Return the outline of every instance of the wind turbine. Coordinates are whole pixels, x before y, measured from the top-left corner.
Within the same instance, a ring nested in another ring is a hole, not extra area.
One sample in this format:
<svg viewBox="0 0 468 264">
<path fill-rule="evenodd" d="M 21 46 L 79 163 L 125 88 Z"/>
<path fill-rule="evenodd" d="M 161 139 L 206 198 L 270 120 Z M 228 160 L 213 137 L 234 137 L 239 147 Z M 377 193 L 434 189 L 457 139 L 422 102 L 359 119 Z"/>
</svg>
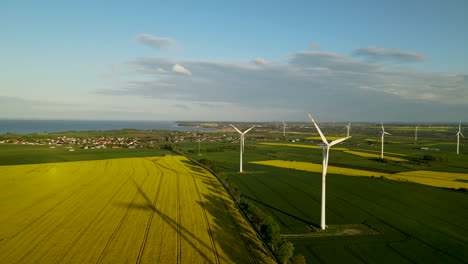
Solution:
<svg viewBox="0 0 468 264">
<path fill-rule="evenodd" d="M 285 137 L 285 131 L 286 125 L 284 121 L 283 122 L 283 137 Z"/>
<path fill-rule="evenodd" d="M 460 135 L 464 138 L 463 134 L 461 132 L 461 123 L 460 121 L 459 127 L 459 131 L 456 133 L 457 137 L 457 155 L 459 155 L 459 147 L 460 139 Z"/>
<path fill-rule="evenodd" d="M 242 132 L 234 126 L 235 125 L 229 124 L 241 135 L 240 140 L 240 172 L 243 172 L 242 165 L 242 159 L 244 151 L 244 135 L 249 132 L 249 131 L 255 127 L 256 126 L 252 126 L 252 127 L 248 129 L 243 132 Z"/>
<path fill-rule="evenodd" d="M 326 185 L 326 176 L 328 164 L 330 147 L 331 147 L 351 137 L 342 138 L 337 140 L 335 140 L 329 143 L 323 134 L 315 121 L 312 116 L 308 113 L 309 117 L 314 124 L 319 133 L 322 140 L 325 145 L 323 148 L 323 152 L 322 153 L 323 159 L 322 164 L 323 162 L 322 177 L 322 194 L 321 215 L 321 229 L 325 229 L 326 228 L 325 221 L 325 217 Z"/>
<path fill-rule="evenodd" d="M 381 123 L 382 129 L 381 144 L 382 144 L 381 151 L 381 159 L 384 159 L 384 136 L 385 134 L 390 135 L 392 134 L 389 134 L 391 133 L 385 132 L 384 128 L 383 123 Z"/>
<path fill-rule="evenodd" d="M 417 137 L 419 126 L 420 125 L 416 125 L 415 130 L 415 144 L 417 144 Z"/>
<path fill-rule="evenodd" d="M 351 137 L 349 135 L 351 123 L 350 122 L 347 126 L 346 124 L 347 132 L 347 137 Z"/>
</svg>

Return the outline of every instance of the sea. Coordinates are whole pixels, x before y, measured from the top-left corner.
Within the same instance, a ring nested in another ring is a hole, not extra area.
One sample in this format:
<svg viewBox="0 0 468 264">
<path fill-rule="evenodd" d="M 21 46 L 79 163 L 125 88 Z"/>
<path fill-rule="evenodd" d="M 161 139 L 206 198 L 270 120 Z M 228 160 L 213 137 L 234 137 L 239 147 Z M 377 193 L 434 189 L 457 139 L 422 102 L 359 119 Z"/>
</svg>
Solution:
<svg viewBox="0 0 468 264">
<path fill-rule="evenodd" d="M 119 121 L 77 120 L 27 120 L 5 119 L 0 119 L 0 134 L 14 133 L 18 134 L 45 133 L 72 131 L 89 131 L 91 130 L 100 131 L 126 129 L 151 130 L 160 130 L 183 131 L 204 131 L 215 130 L 211 128 L 181 126 L 180 127 L 176 121 Z"/>
</svg>

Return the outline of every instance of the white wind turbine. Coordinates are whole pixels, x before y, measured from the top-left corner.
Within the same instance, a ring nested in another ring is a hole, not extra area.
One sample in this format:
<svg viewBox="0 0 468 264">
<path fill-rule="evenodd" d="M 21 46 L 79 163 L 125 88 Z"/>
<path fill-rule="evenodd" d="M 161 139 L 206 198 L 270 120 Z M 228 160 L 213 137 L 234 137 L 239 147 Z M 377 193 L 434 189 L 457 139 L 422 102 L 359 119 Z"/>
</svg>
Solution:
<svg viewBox="0 0 468 264">
<path fill-rule="evenodd" d="M 347 126 L 346 124 L 347 132 L 347 137 L 351 137 L 349 135 L 351 123 L 350 122 Z"/>
<path fill-rule="evenodd" d="M 326 191 L 326 176 L 328 164 L 330 147 L 331 147 L 349 138 L 350 137 L 343 138 L 336 140 L 333 141 L 329 143 L 323 134 L 315 121 L 312 116 L 308 113 L 309 117 L 314 124 L 319 133 L 322 140 L 325 145 L 323 148 L 323 159 L 322 180 L 322 194 L 321 215 L 321 229 L 325 229 L 326 228 L 325 221 L 325 211 Z"/>
<path fill-rule="evenodd" d="M 456 135 L 457 135 L 457 155 L 459 155 L 459 147 L 460 139 L 460 135 L 464 138 L 463 134 L 461 132 L 461 121 L 459 125 L 459 130 Z"/>
<path fill-rule="evenodd" d="M 285 131 L 286 125 L 284 121 L 283 122 L 283 137 L 285 137 Z"/>
<path fill-rule="evenodd" d="M 419 126 L 420 125 L 416 125 L 415 130 L 415 144 L 417 144 L 417 137 Z"/>
<path fill-rule="evenodd" d="M 390 135 L 391 135 L 390 133 L 386 132 L 385 132 L 384 128 L 383 123 L 381 123 L 382 129 L 381 144 L 382 144 L 381 149 L 381 159 L 384 159 L 384 136 L 385 134 Z"/>
<path fill-rule="evenodd" d="M 240 140 L 240 172 L 243 172 L 243 167 L 242 167 L 244 148 L 244 135 L 249 132 L 249 131 L 255 127 L 256 126 L 252 126 L 252 127 L 248 129 L 243 132 L 242 132 L 233 125 L 231 124 L 232 127 L 241 135 Z"/>
</svg>

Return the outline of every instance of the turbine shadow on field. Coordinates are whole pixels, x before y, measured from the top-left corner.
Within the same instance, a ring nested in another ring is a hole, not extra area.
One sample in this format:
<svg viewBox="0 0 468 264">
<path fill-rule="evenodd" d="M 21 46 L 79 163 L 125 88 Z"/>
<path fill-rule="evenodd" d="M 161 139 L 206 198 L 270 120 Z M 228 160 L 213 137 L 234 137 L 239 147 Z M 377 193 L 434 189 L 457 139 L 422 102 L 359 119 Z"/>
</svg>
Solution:
<svg viewBox="0 0 468 264">
<path fill-rule="evenodd" d="M 151 200 L 148 196 L 136 182 L 131 178 L 131 180 L 135 186 L 139 194 L 143 197 L 146 202 L 145 204 L 136 204 L 130 203 L 122 204 L 122 206 L 129 207 L 135 209 L 151 210 L 170 226 L 173 230 L 178 231 L 180 236 L 188 243 L 202 256 L 206 263 L 215 263 L 212 259 L 207 256 L 193 241 L 195 240 L 198 244 L 206 248 L 214 254 L 217 254 L 212 247 L 197 237 L 190 231 L 186 228 L 182 226 L 175 220 L 162 212 L 155 207 Z M 229 261 L 219 256 L 218 257 L 225 262 Z"/>
<path fill-rule="evenodd" d="M 228 253 L 234 263 L 258 262 L 259 252 L 260 252 L 265 256 L 269 256 L 269 253 L 264 248 L 260 246 L 260 242 L 256 240 L 256 235 L 242 216 L 237 210 L 237 208 L 232 205 L 233 201 L 220 196 L 220 190 L 224 191 L 223 187 L 216 184 L 215 186 L 212 181 L 207 192 L 203 194 L 203 205 L 209 215 L 210 215 L 214 218 L 215 225 L 212 225 L 213 236 L 225 253 Z M 215 189 L 215 187 L 219 187 L 221 189 Z"/>
<path fill-rule="evenodd" d="M 313 223 L 309 221 L 299 217 L 291 214 L 282 210 L 272 206 L 260 201 L 248 196 L 242 194 L 243 197 L 260 204 L 264 206 L 269 208 L 286 215 L 302 222 L 317 228 L 319 228 L 321 227 L 317 224 Z"/>
</svg>

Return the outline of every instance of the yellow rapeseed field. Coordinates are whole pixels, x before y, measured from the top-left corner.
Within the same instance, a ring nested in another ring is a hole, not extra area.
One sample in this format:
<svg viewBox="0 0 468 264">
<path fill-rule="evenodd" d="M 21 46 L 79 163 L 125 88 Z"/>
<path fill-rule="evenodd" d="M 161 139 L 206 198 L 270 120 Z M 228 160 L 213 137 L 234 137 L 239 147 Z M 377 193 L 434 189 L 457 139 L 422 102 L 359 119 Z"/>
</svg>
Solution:
<svg viewBox="0 0 468 264">
<path fill-rule="evenodd" d="M 322 172 L 322 164 L 318 164 L 306 162 L 301 162 L 278 160 L 269 160 L 265 161 L 259 161 L 249 162 L 255 164 L 266 165 L 285 168 L 308 171 L 320 173 Z M 368 176 L 368 177 L 372 176 L 376 177 L 390 175 L 385 173 L 369 171 L 347 168 L 338 167 L 329 165 L 327 171 L 331 174 L 337 174 L 351 176 Z"/>
<path fill-rule="evenodd" d="M 304 148 L 308 148 L 321 149 L 323 148 L 319 146 L 307 145 L 301 144 L 297 144 L 279 143 L 258 143 L 261 144 L 265 145 L 280 146 L 298 147 Z M 343 148 L 338 148 L 332 147 L 333 150 L 340 150 L 344 151 L 349 149 Z"/>
<path fill-rule="evenodd" d="M 355 150 L 367 152 L 371 152 L 380 153 L 382 152 L 377 150 L 361 149 L 352 149 Z M 409 155 L 398 153 L 388 152 L 384 152 L 384 154 L 394 155 L 401 156 L 407 156 Z"/>
<path fill-rule="evenodd" d="M 381 156 L 377 154 L 368 153 L 364 152 L 352 151 L 345 151 L 343 152 L 347 153 L 363 157 L 374 158 L 380 158 Z M 399 162 L 407 161 L 406 159 L 394 157 L 388 156 L 384 156 L 384 158 L 389 160 L 396 161 L 401 161 Z"/>
<path fill-rule="evenodd" d="M 379 172 L 368 171 L 364 170 L 338 167 L 334 166 L 328 166 L 328 174 L 337 174 L 349 176 L 382 177 L 392 180 L 407 181 L 431 186 L 447 188 L 468 188 L 468 183 L 456 180 L 468 180 L 468 174 L 428 171 L 416 171 L 396 173 L 394 174 Z M 254 164 L 265 165 L 307 171 L 318 173 L 322 173 L 322 165 L 313 163 L 278 160 L 268 160 L 266 161 L 261 161 L 249 162 Z"/>
<path fill-rule="evenodd" d="M 253 230 L 236 208 L 229 196 L 214 176 L 180 156 L 132 158 L 92 161 L 6 166 L 0 166 L 0 259 L 9 263 L 235 263 L 274 263 Z"/>
</svg>

